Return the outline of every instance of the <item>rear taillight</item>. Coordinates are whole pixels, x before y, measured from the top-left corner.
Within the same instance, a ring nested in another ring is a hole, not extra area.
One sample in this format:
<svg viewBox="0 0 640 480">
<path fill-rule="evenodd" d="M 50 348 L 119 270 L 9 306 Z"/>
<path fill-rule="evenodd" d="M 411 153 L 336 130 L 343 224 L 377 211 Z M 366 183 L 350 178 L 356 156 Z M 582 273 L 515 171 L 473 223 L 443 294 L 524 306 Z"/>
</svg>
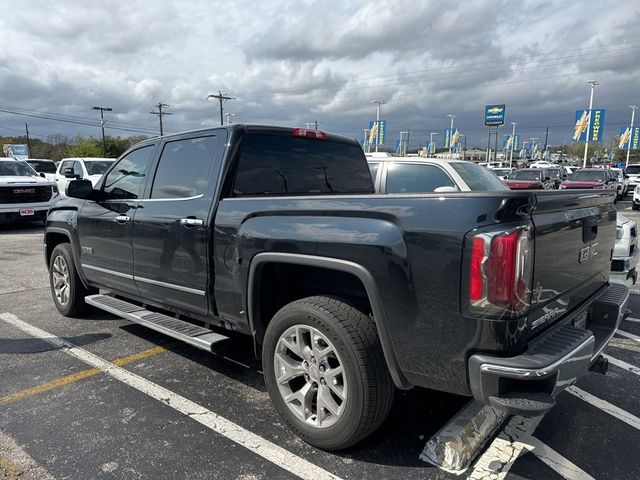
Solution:
<svg viewBox="0 0 640 480">
<path fill-rule="evenodd" d="M 530 307 L 531 285 L 533 270 L 533 239 L 531 227 L 518 227 L 507 231 L 480 233 L 472 236 L 468 245 L 470 249 L 468 280 L 468 300 L 470 309 L 476 313 L 482 313 L 493 316 L 501 316 L 505 314 L 522 314 Z"/>
<path fill-rule="evenodd" d="M 315 130 L 298 128 L 295 128 L 291 130 L 293 136 L 309 138 L 313 138 L 321 140 L 326 140 L 326 135 L 324 132 Z"/>
</svg>

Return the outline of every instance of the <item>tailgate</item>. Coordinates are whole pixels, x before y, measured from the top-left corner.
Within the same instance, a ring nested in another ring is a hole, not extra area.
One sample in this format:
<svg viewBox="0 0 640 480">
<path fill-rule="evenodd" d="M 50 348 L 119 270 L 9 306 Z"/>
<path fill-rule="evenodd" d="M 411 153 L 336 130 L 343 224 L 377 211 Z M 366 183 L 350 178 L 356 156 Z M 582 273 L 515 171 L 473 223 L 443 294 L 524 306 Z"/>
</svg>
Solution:
<svg viewBox="0 0 640 480">
<path fill-rule="evenodd" d="M 616 229 L 616 211 L 613 204 L 614 194 L 606 192 L 593 193 L 593 191 L 569 192 L 536 193 L 536 205 L 532 213 L 532 220 L 535 227 L 535 250 L 533 288 L 529 319 L 530 335 L 534 335 L 580 305 L 608 282 Z"/>
</svg>

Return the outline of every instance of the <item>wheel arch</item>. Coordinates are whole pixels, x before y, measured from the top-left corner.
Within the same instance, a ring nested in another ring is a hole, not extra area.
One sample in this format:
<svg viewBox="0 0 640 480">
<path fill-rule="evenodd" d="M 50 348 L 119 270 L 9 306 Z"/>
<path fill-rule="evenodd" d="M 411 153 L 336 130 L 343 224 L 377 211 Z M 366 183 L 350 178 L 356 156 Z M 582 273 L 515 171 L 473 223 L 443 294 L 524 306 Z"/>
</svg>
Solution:
<svg viewBox="0 0 640 480">
<path fill-rule="evenodd" d="M 246 306 L 249 324 L 256 348 L 256 353 L 263 339 L 265 330 L 270 318 L 262 318 L 260 287 L 266 266 L 275 264 L 294 265 L 336 272 L 353 276 L 361 284 L 369 303 L 383 351 L 386 364 L 394 383 L 398 388 L 407 389 L 412 387 L 400 369 L 395 350 L 391 339 L 388 321 L 377 285 L 371 273 L 361 265 L 347 260 L 311 255 L 276 252 L 264 252 L 254 256 L 250 265 L 247 285 Z M 322 291 L 317 291 L 315 295 L 323 295 Z"/>
</svg>

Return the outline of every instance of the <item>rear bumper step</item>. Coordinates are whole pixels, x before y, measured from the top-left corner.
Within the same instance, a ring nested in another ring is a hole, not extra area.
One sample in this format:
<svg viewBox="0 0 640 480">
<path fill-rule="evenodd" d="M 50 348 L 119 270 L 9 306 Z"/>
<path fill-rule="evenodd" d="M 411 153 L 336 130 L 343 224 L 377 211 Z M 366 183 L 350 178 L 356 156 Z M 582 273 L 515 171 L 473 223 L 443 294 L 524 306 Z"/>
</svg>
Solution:
<svg viewBox="0 0 640 480">
<path fill-rule="evenodd" d="M 594 371 L 606 372 L 606 365 L 601 359 L 601 353 L 626 315 L 630 292 L 627 287 L 613 283 L 602 291 L 589 307 L 589 323 L 586 329 L 566 324 L 553 329 L 532 343 L 523 354 L 513 357 L 499 357 L 482 354 L 473 354 L 469 360 L 469 379 L 474 398 L 483 403 L 513 414 L 528 416 L 538 416 L 552 408 L 555 403 L 554 398 L 567 387 L 573 384 L 592 367 Z"/>
<path fill-rule="evenodd" d="M 147 310 L 137 305 L 104 294 L 98 294 L 85 297 L 86 303 L 151 329 L 182 341 L 198 348 L 211 352 L 216 344 L 225 343 L 229 338 L 209 329 L 181 320 L 176 319 L 167 315 Z"/>
</svg>

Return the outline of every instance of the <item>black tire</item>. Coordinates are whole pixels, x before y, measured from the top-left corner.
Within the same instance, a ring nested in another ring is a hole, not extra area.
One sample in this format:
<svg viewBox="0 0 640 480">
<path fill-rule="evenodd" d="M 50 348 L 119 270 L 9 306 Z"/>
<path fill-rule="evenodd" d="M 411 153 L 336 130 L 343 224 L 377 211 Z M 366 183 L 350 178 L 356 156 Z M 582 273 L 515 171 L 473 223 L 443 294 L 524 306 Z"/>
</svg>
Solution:
<svg viewBox="0 0 640 480">
<path fill-rule="evenodd" d="M 632 203 L 632 210 L 636 210 L 640 209 L 640 205 L 638 205 L 634 203 Z"/>
<path fill-rule="evenodd" d="M 375 323 L 364 313 L 337 299 L 319 296 L 314 296 L 295 301 L 285 306 L 277 312 L 267 327 L 263 345 L 262 359 L 267 389 L 278 412 L 286 423 L 307 443 L 326 450 L 340 450 L 352 446 L 376 430 L 386 418 L 393 401 L 395 389 L 386 365 Z M 333 425 L 320 428 L 309 424 L 294 414 L 286 404 L 276 381 L 274 357 L 281 335 L 296 324 L 315 328 L 332 343 L 340 357 L 348 388 L 343 410 Z"/>
<path fill-rule="evenodd" d="M 59 312 L 65 316 L 73 317 L 85 310 L 87 306 L 84 300 L 85 296 L 91 293 L 83 284 L 77 272 L 70 243 L 61 243 L 55 247 L 51 255 L 49 266 L 50 287 L 54 303 Z M 56 293 L 54 286 L 54 264 L 59 256 L 62 258 L 68 269 L 67 282 L 68 286 L 67 299 L 66 303 L 63 303 Z"/>
</svg>

